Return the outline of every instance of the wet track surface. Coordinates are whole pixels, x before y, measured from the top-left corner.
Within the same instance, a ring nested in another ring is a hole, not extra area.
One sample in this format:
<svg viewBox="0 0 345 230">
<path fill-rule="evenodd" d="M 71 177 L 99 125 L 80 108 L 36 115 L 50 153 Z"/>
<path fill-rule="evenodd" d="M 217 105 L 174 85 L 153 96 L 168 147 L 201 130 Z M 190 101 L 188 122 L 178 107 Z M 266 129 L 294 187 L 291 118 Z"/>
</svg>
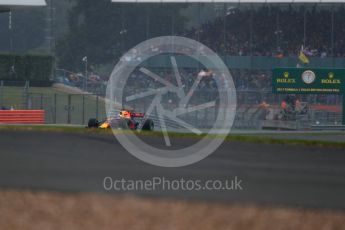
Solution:
<svg viewBox="0 0 345 230">
<path fill-rule="evenodd" d="M 0 187 L 5 188 L 22 188 L 85 192 L 107 192 L 103 187 L 103 181 L 105 177 L 111 177 L 117 179 L 125 178 L 129 180 L 148 179 L 155 177 L 163 177 L 170 180 L 193 179 L 205 181 L 209 179 L 222 180 L 231 179 L 236 176 L 241 179 L 243 190 L 231 191 L 222 190 L 218 191 L 200 190 L 187 191 L 177 190 L 131 191 L 131 193 L 161 197 L 169 197 L 202 200 L 214 200 L 222 202 L 238 202 L 325 208 L 345 208 L 345 149 L 281 145 L 275 145 L 239 142 L 226 142 L 213 154 L 207 158 L 193 165 L 177 168 L 165 168 L 148 165 L 135 158 L 124 150 L 112 135 L 42 132 L 22 132 L 2 131 L 0 135 Z M 147 142 L 162 142 L 159 138 L 147 137 Z M 185 145 L 188 139 L 177 139 L 176 144 Z"/>
</svg>

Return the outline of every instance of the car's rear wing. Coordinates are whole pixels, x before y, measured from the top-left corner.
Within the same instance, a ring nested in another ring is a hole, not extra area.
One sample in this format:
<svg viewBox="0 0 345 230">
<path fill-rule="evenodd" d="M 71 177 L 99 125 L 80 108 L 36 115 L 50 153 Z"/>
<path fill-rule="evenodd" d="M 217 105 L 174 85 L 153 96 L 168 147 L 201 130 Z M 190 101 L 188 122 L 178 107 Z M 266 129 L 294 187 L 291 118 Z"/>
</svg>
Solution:
<svg viewBox="0 0 345 230">
<path fill-rule="evenodd" d="M 131 117 L 143 118 L 145 115 L 145 113 L 142 113 L 132 112 L 130 113 Z"/>
</svg>

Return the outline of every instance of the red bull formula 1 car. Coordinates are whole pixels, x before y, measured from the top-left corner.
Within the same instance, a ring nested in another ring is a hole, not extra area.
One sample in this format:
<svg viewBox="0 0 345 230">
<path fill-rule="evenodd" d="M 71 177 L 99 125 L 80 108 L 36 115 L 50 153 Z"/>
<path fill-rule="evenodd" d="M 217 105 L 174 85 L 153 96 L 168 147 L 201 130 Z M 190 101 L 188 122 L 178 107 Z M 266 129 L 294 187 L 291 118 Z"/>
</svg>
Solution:
<svg viewBox="0 0 345 230">
<path fill-rule="evenodd" d="M 133 112 L 129 110 L 121 110 L 116 116 L 105 119 L 102 121 L 97 121 L 99 120 L 93 118 L 89 119 L 88 126 L 90 128 L 103 128 L 101 129 L 116 128 L 126 129 L 137 130 L 140 126 L 142 130 L 153 131 L 154 127 L 154 122 L 150 119 L 144 119 L 145 115 L 145 113 L 141 113 Z"/>
</svg>

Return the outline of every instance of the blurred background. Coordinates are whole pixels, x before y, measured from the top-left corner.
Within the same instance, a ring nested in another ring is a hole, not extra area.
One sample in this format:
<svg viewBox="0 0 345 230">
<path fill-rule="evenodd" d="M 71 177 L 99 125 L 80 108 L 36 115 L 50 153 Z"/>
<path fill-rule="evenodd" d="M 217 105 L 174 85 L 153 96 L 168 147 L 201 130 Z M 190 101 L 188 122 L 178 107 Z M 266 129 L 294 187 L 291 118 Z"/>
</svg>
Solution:
<svg viewBox="0 0 345 230">
<path fill-rule="evenodd" d="M 154 37 L 170 35 L 183 36 L 199 41 L 214 50 L 223 60 L 230 69 L 237 90 L 238 100 L 238 111 L 234 126 L 240 129 L 261 129 L 261 121 L 267 117 L 259 105 L 265 103 L 278 107 L 286 95 L 272 95 L 271 90 L 271 69 L 278 67 L 316 67 L 345 68 L 345 42 L 343 36 L 345 25 L 345 9 L 343 4 L 263 4 L 203 3 L 172 3 L 162 4 L 146 3 L 142 4 L 112 3 L 107 0 L 47 0 L 47 7 L 17 10 L 0 14 L 0 57 L 1 61 L 0 107 L 20 109 L 20 108 L 43 109 L 47 111 L 46 122 L 51 123 L 85 124 L 90 116 L 101 119 L 105 117 L 104 102 L 100 103 L 99 97 L 105 97 L 106 83 L 114 66 L 122 55 L 138 43 Z M 341 123 L 342 95 L 304 95 L 298 99 L 308 105 L 308 114 L 294 119 L 301 120 L 308 125 L 317 124 L 327 124 L 336 125 Z M 167 76 L 165 59 L 159 63 L 151 64 L 155 71 Z M 198 72 L 186 63 L 184 67 L 183 78 L 189 79 Z M 49 86 L 58 82 L 59 90 L 50 90 Z M 211 85 L 205 84 L 200 86 L 204 91 Z M 138 110 L 145 110 L 140 105 L 132 105 Z M 145 78 L 137 76 L 138 81 Z M 205 117 L 204 113 L 195 115 Z M 306 128 L 299 124 L 298 128 Z M 132 57 L 125 57 L 130 61 Z"/>
</svg>

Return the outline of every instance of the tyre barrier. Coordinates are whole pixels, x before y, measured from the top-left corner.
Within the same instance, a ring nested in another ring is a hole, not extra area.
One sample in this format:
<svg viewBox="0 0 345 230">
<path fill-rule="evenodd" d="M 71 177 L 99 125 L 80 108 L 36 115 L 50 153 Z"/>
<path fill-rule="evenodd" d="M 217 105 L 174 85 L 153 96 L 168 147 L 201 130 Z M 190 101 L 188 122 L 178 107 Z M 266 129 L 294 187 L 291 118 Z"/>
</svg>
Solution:
<svg viewBox="0 0 345 230">
<path fill-rule="evenodd" d="M 44 124 L 45 122 L 45 111 L 43 110 L 0 110 L 0 124 Z"/>
</svg>

